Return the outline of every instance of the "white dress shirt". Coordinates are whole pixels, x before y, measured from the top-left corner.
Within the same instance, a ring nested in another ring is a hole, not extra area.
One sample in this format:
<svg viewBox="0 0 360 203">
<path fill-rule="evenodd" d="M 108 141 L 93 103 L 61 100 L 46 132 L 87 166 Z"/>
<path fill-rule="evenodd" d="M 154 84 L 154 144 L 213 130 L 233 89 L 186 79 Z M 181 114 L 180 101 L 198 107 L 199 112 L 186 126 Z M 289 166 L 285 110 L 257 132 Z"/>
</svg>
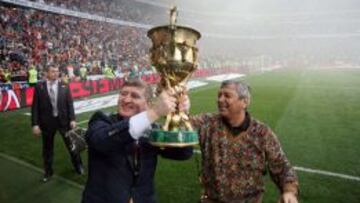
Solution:
<svg viewBox="0 0 360 203">
<path fill-rule="evenodd" d="M 49 95 L 51 95 L 50 91 L 52 91 L 49 89 L 52 89 L 54 93 L 55 99 L 54 97 L 55 103 L 55 105 L 52 104 L 53 110 L 53 116 L 58 116 L 58 112 L 57 105 L 56 106 L 58 99 L 58 89 L 59 81 L 57 80 L 53 81 L 47 80 L 47 88 L 49 96 L 52 97 Z"/>
<path fill-rule="evenodd" d="M 147 116 L 147 112 L 145 111 L 130 117 L 129 122 L 129 132 L 132 137 L 136 140 L 137 140 L 141 137 L 147 137 L 148 135 L 149 134 L 145 132 L 151 130 L 151 123 L 148 117 Z"/>
</svg>

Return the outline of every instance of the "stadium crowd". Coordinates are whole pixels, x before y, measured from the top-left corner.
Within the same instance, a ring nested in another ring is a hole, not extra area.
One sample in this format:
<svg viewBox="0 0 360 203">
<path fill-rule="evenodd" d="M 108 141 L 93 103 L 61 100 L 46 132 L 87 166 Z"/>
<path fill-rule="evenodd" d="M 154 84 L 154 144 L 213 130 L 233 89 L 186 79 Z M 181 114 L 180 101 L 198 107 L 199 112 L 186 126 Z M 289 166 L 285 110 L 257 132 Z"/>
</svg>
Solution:
<svg viewBox="0 0 360 203">
<path fill-rule="evenodd" d="M 5 83 L 29 80 L 31 68 L 37 70 L 38 79 L 44 78 L 43 69 L 48 64 L 55 64 L 59 65 L 62 76 L 69 80 L 81 78 L 83 68 L 87 75 L 102 74 L 125 75 L 141 74 L 152 69 L 148 58 L 148 51 L 150 47 L 150 41 L 146 36 L 146 29 L 91 20 L 52 13 L 40 10 L 22 7 L 6 3 L 0 1 L 0 83 Z M 65 1 L 53 0 L 36 0 L 36 2 L 77 11 L 85 12 L 130 22 L 157 24 L 162 24 L 166 23 L 167 13 L 163 7 L 152 6 L 136 1 L 110 1 L 78 0 Z M 253 58 L 248 57 L 247 59 L 235 57 L 224 50 L 218 48 L 204 47 L 201 51 L 199 67 L 208 69 L 227 68 L 244 68 Z M 164 19 L 159 20 L 163 15 Z"/>
<path fill-rule="evenodd" d="M 27 69 L 32 66 L 36 66 L 38 70 L 42 71 L 45 65 L 52 63 L 59 64 L 62 72 L 68 73 L 71 78 L 71 72 L 77 75 L 81 66 L 85 66 L 88 70 L 90 74 L 99 74 L 106 66 L 110 66 L 116 71 L 117 68 L 123 71 L 132 68 L 139 70 L 149 68 L 148 58 L 147 54 L 149 46 L 149 42 L 146 38 L 146 31 L 141 29 L 128 26 L 123 26 L 83 19 L 15 6 L 2 3 L 0 5 L 0 66 L 1 82 L 6 82 L 9 78 L 9 72 L 11 81 L 19 81 L 26 80 Z"/>
</svg>

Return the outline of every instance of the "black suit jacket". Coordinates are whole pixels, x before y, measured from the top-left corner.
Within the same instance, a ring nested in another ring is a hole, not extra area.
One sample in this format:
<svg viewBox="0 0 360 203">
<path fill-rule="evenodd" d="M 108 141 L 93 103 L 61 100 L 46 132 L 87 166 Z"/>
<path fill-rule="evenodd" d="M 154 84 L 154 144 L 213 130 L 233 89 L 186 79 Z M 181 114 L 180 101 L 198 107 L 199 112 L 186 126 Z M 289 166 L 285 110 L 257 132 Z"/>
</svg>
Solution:
<svg viewBox="0 0 360 203">
<path fill-rule="evenodd" d="M 53 122 L 52 116 L 53 117 L 52 113 L 53 109 L 48 92 L 47 85 L 47 81 L 40 81 L 35 87 L 31 112 L 32 112 L 32 126 L 38 125 L 42 128 L 49 125 L 52 120 Z M 69 128 L 70 126 L 70 121 L 75 120 L 75 116 L 73 104 L 73 101 L 69 87 L 65 84 L 59 81 L 58 88 L 58 97 L 57 101 L 58 115 L 60 127 Z"/>
</svg>

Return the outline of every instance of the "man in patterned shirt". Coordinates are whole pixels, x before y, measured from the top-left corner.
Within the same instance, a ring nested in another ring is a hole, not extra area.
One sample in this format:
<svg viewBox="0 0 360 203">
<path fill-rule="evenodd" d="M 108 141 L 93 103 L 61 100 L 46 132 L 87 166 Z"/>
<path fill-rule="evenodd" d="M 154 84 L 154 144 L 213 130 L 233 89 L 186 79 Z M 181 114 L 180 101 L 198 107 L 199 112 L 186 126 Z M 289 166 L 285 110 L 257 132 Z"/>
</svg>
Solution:
<svg viewBox="0 0 360 203">
<path fill-rule="evenodd" d="M 262 202 L 263 194 L 265 190 L 263 177 L 268 170 L 273 181 L 277 186 L 281 193 L 279 202 L 286 203 L 297 203 L 298 189 L 298 180 L 295 172 L 288 160 L 282 149 L 279 141 L 275 134 L 268 126 L 252 117 L 247 111 L 251 96 L 248 85 L 240 81 L 230 80 L 222 82 L 218 95 L 218 113 L 206 114 L 195 116 L 190 118 L 195 128 L 199 130 L 200 147 L 202 154 L 202 163 L 201 180 L 204 187 L 204 193 L 201 200 L 202 203 L 258 203 Z M 180 107 L 186 109 L 189 107 L 189 101 L 187 97 Z"/>
</svg>

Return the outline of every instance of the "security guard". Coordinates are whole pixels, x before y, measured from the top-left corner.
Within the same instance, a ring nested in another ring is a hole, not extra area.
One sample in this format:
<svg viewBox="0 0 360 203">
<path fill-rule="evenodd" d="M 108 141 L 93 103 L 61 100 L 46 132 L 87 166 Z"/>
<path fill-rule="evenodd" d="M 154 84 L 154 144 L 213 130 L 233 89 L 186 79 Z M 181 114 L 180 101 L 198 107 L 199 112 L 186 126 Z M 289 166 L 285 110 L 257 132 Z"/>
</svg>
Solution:
<svg viewBox="0 0 360 203">
<path fill-rule="evenodd" d="M 107 65 L 106 64 L 104 71 L 103 72 L 105 76 L 106 79 L 113 79 L 115 76 L 112 69 Z"/>
<path fill-rule="evenodd" d="M 38 80 L 38 71 L 37 71 L 35 66 L 33 65 L 32 64 L 29 68 L 28 75 L 28 82 L 30 86 L 35 86 Z"/>
</svg>

